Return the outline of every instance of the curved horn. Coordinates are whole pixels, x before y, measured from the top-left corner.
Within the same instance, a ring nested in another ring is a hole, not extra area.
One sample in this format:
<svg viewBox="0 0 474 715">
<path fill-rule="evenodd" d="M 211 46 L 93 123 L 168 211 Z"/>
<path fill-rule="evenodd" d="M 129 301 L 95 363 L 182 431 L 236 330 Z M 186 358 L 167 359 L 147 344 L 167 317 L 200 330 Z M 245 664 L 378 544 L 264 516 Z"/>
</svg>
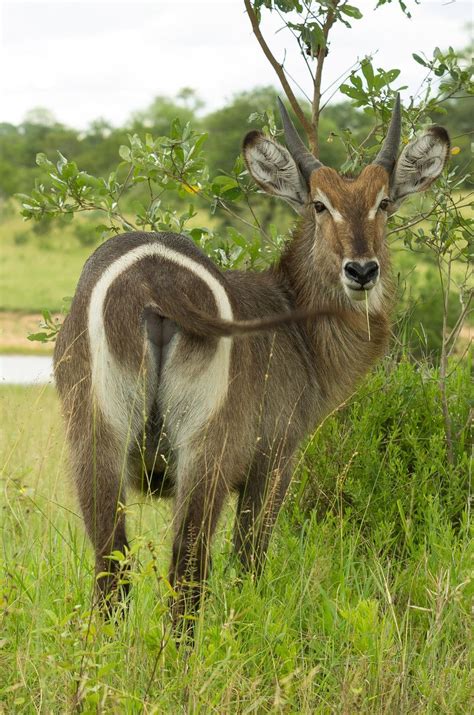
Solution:
<svg viewBox="0 0 474 715">
<path fill-rule="evenodd" d="M 401 131 L 401 113 L 400 94 L 397 92 L 392 117 L 387 134 L 381 149 L 378 154 L 373 163 L 380 165 L 391 175 L 397 159 L 400 141 Z"/>
<path fill-rule="evenodd" d="M 306 182 L 309 182 L 309 177 L 313 171 L 323 166 L 308 150 L 298 134 L 288 113 L 280 98 L 277 98 L 278 106 L 282 120 L 286 144 L 289 151 L 299 168 Z"/>
</svg>

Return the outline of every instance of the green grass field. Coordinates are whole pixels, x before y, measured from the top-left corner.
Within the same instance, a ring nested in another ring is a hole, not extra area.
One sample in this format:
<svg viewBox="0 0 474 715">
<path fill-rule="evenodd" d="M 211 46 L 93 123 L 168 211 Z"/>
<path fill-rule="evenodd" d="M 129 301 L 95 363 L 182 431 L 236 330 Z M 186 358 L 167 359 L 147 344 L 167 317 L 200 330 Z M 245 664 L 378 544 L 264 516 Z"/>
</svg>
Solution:
<svg viewBox="0 0 474 715">
<path fill-rule="evenodd" d="M 349 713 L 471 713 L 474 705 L 470 667 L 470 614 L 473 592 L 470 529 L 467 421 L 469 374 L 465 366 L 454 370 L 449 386 L 456 431 L 456 468 L 447 467 L 435 374 L 404 364 L 381 368 L 365 386 L 365 401 L 355 400 L 350 410 L 329 420 L 303 450 L 292 492 L 279 519 L 264 576 L 256 585 L 249 576 L 241 580 L 231 558 L 231 505 L 222 519 L 214 545 L 214 568 L 199 620 L 195 650 L 177 649 L 170 634 L 166 577 L 170 548 L 170 506 L 131 494 L 128 508 L 134 570 L 129 616 L 117 624 L 105 623 L 92 607 L 93 577 L 92 555 L 67 477 L 65 443 L 53 389 L 4 387 L 0 391 L 4 421 L 0 507 L 2 516 L 0 663 L 0 711 L 7 713 Z"/>
<path fill-rule="evenodd" d="M 0 240 L 2 259 L 0 271 L 0 310 L 27 312 L 38 312 L 45 308 L 55 311 L 60 311 L 63 296 L 72 296 L 83 265 L 92 249 L 81 245 L 73 236 L 71 225 L 64 228 L 53 228 L 47 237 L 38 237 L 31 233 L 31 224 L 26 223 L 15 214 L 1 221 Z"/>
</svg>

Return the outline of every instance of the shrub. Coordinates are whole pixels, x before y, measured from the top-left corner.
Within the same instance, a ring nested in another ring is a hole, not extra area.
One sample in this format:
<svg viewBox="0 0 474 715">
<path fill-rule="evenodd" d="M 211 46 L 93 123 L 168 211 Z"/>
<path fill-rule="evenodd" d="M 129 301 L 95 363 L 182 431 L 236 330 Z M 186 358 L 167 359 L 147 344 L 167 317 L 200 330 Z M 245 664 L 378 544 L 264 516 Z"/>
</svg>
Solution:
<svg viewBox="0 0 474 715">
<path fill-rule="evenodd" d="M 470 386 L 468 360 L 454 367 L 447 383 L 447 398 L 451 411 L 453 442 L 453 464 L 449 465 L 438 381 L 438 371 L 424 364 L 416 365 L 404 360 L 395 366 L 389 362 L 382 366 L 365 381 L 344 411 L 329 416 L 310 440 L 301 457 L 299 476 L 294 485 L 294 514 L 301 522 L 315 509 L 320 515 L 330 511 L 344 511 L 363 530 L 370 529 L 373 538 L 385 547 L 390 543 L 413 544 L 423 539 L 430 506 L 437 503 L 445 516 L 454 524 L 459 521 L 468 499 L 469 475 L 468 435 L 469 409 L 467 396 Z"/>
</svg>

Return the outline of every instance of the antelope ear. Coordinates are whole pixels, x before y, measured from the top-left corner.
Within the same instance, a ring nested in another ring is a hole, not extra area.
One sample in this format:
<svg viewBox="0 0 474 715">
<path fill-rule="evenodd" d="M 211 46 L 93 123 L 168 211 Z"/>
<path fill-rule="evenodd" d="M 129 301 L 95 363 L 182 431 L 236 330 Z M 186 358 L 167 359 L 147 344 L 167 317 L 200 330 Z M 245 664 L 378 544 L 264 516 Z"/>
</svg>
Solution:
<svg viewBox="0 0 474 715">
<path fill-rule="evenodd" d="M 448 159 L 450 148 L 450 142 L 448 133 L 444 128 L 434 125 L 423 135 L 409 143 L 403 150 L 394 169 L 391 191 L 391 197 L 396 209 L 405 198 L 414 193 L 425 191 L 440 175 Z"/>
<path fill-rule="evenodd" d="M 289 203 L 296 212 L 301 213 L 308 200 L 308 187 L 289 151 L 279 144 L 257 131 L 251 131 L 246 136 L 243 143 L 243 156 L 249 172 L 256 183 L 268 193 L 280 197 Z"/>
</svg>

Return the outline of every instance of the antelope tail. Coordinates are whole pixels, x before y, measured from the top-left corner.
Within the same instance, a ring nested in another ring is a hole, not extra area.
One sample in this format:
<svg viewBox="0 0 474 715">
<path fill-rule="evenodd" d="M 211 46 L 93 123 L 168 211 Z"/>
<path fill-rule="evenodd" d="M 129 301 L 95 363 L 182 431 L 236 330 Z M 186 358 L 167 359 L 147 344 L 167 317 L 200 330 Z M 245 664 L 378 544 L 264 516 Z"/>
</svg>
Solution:
<svg viewBox="0 0 474 715">
<path fill-rule="evenodd" d="M 185 295 L 180 295 L 178 300 L 173 296 L 160 298 L 159 304 L 147 305 L 146 310 L 153 313 L 158 317 L 171 320 L 178 324 L 184 331 L 199 337 L 218 337 L 244 336 L 277 329 L 287 325 L 323 316 L 341 315 L 340 311 L 325 309 L 310 310 L 306 309 L 297 309 L 271 315 L 261 318 L 246 320 L 229 321 L 210 315 L 196 307 Z"/>
</svg>

